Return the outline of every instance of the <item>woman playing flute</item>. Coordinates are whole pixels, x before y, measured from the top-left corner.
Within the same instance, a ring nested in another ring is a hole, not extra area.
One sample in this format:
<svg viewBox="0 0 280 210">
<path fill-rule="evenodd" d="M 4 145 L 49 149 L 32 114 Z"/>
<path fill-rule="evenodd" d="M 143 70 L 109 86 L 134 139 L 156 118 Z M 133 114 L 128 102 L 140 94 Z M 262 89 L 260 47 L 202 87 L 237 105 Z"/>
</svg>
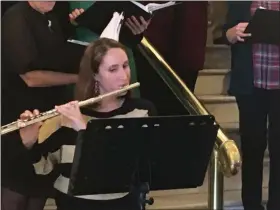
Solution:
<svg viewBox="0 0 280 210">
<path fill-rule="evenodd" d="M 73 157 L 69 157 L 71 151 L 67 151 L 67 148 L 73 148 L 76 144 L 76 142 L 87 128 L 87 121 L 93 118 L 144 117 L 155 115 L 155 109 L 152 103 L 143 99 L 137 98 L 131 98 L 129 92 L 121 96 L 104 99 L 99 103 L 80 109 L 77 101 L 73 101 L 64 105 L 56 106 L 56 110 L 62 115 L 60 117 L 56 117 L 46 121 L 41 127 L 40 131 L 39 140 L 43 142 L 37 145 L 36 152 L 39 156 L 45 156 L 41 159 L 53 160 L 58 161 L 59 166 L 57 171 L 51 166 L 48 171 L 41 170 L 35 166 L 37 173 L 50 174 L 55 172 L 58 173 L 58 177 L 54 183 L 54 188 L 57 190 L 56 203 L 59 210 L 98 209 L 99 210 L 106 209 L 122 210 L 137 209 L 137 196 L 130 192 L 126 193 L 121 193 L 97 195 L 86 195 L 83 197 L 72 197 L 66 194 L 67 190 L 65 183 L 69 182 L 69 179 Z M 118 42 L 114 40 L 106 38 L 101 38 L 88 46 L 82 59 L 80 69 L 78 81 L 76 87 L 75 96 L 78 101 L 83 100 L 113 91 L 129 85 L 130 77 L 130 70 L 128 58 L 124 46 Z M 56 153 L 60 153 L 60 158 L 54 158 Z M 65 161 L 61 162 L 62 158 Z"/>
</svg>

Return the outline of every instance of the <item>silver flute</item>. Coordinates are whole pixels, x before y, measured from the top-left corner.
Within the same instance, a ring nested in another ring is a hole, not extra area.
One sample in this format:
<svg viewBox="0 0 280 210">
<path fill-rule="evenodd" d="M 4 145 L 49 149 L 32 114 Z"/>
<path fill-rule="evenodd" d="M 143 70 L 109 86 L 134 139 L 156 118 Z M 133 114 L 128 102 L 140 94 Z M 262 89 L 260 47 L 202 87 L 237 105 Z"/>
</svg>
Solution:
<svg viewBox="0 0 280 210">
<path fill-rule="evenodd" d="M 59 115 L 59 113 L 55 110 L 57 109 L 53 109 L 48 111 L 41 113 L 38 115 L 26 120 L 18 120 L 3 126 L 1 126 L 1 135 L 3 135 L 20 129 L 36 123 L 39 122 L 52 118 Z M 82 101 L 78 102 L 80 108 L 81 107 L 82 107 L 90 105 L 98 102 L 106 98 L 120 95 L 132 89 L 140 86 L 140 83 L 137 82 L 130 85 L 124 87 L 118 90 L 117 90 L 104 94 Z"/>
</svg>

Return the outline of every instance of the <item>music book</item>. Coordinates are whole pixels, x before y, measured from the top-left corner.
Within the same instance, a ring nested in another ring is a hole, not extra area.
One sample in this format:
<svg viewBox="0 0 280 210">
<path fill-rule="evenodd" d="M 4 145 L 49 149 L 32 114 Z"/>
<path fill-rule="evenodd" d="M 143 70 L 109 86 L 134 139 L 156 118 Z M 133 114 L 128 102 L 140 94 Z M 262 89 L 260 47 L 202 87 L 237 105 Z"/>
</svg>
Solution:
<svg viewBox="0 0 280 210">
<path fill-rule="evenodd" d="M 119 36 L 122 25 L 122 21 L 124 17 L 123 18 L 123 13 L 119 14 L 118 12 L 114 12 L 113 16 L 111 20 L 103 31 L 100 36 L 100 38 L 104 37 L 116 40 L 117 41 L 119 41 Z M 73 39 L 68 39 L 67 41 L 72 44 L 75 44 L 81 46 L 88 46 L 90 43 Z"/>
<path fill-rule="evenodd" d="M 124 18 L 123 13 L 114 12 L 113 16 L 111 20 L 103 31 L 100 36 L 100 38 L 104 37 L 109 38 L 114 40 L 119 41 L 120 29 L 121 31 L 122 23 L 124 22 L 122 22 Z"/>
<path fill-rule="evenodd" d="M 262 8 L 258 8 L 250 21 L 245 31 L 245 33 L 250 33 L 253 35 L 246 40 L 256 43 L 271 44 L 280 45 L 280 11 L 269 10 L 261 7 Z"/>
<path fill-rule="evenodd" d="M 145 20 L 149 19 L 158 11 L 178 4 L 178 2 L 171 1 L 169 2 L 160 4 L 156 3 L 152 3 L 144 5 L 138 2 L 132 1 L 125 1 L 117 2 L 109 1 L 111 2 L 103 1 L 97 1 L 90 6 L 86 11 L 75 20 L 79 26 L 85 27 L 98 34 L 102 34 L 101 33 L 107 25 L 113 16 L 114 12 L 123 13 L 125 19 L 134 16 L 138 19 L 141 15 Z"/>
<path fill-rule="evenodd" d="M 170 1 L 166 3 L 160 3 L 162 4 L 156 3 L 150 3 L 146 5 L 144 5 L 138 2 L 134 1 L 128 1 L 131 2 L 131 6 L 133 6 L 133 7 L 136 11 L 135 11 L 137 15 L 137 12 L 139 10 L 140 12 L 139 8 L 141 9 L 147 13 L 151 15 L 153 15 L 154 12 L 174 5 L 177 3 L 174 1 Z M 135 7 L 136 5 L 138 8 Z M 133 4 L 135 5 L 134 7 L 133 5 Z"/>
</svg>

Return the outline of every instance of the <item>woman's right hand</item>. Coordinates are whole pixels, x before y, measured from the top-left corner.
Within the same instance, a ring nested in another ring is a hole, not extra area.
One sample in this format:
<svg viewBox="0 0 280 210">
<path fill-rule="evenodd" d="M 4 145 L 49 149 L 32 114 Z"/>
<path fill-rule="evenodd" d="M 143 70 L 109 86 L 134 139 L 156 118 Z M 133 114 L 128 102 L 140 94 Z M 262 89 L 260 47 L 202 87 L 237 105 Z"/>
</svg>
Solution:
<svg viewBox="0 0 280 210">
<path fill-rule="evenodd" d="M 58 111 L 57 112 L 61 114 L 61 126 L 68 127 L 73 129 L 77 131 L 81 130 L 86 129 L 86 123 L 81 114 L 79 106 L 78 101 L 73 101 L 63 105 L 57 106 L 54 108 Z"/>
<path fill-rule="evenodd" d="M 242 22 L 244 23 L 240 23 L 235 26 L 231 28 L 226 32 L 226 36 L 228 40 L 231 44 L 235 44 L 237 41 L 242 42 L 244 42 L 244 38 L 246 37 L 250 37 L 252 35 L 249 33 L 244 33 L 247 26 L 248 26 L 248 22 Z"/>
</svg>

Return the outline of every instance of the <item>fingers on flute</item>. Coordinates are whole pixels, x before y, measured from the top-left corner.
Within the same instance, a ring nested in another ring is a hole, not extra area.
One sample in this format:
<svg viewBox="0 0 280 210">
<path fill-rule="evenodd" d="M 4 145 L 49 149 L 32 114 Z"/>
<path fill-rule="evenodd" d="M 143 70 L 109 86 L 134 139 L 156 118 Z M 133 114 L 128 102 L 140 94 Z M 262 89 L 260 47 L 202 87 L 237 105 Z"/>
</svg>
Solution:
<svg viewBox="0 0 280 210">
<path fill-rule="evenodd" d="M 39 110 L 35 109 L 34 111 L 33 109 L 33 114 L 34 116 L 38 116 L 40 114 Z M 42 126 L 43 122 L 41 121 L 35 124 L 39 125 L 38 126 L 38 127 Z"/>
<path fill-rule="evenodd" d="M 60 110 L 62 109 L 60 108 L 69 108 L 78 107 L 79 103 L 78 105 L 78 101 L 72 101 L 70 102 L 62 105 L 56 106 L 55 105 L 55 109 Z"/>
<path fill-rule="evenodd" d="M 33 115 L 37 116 L 37 115 L 41 114 L 40 113 L 38 109 L 34 109 L 36 110 L 33 110 Z"/>
<path fill-rule="evenodd" d="M 68 115 L 70 112 L 68 111 L 72 111 L 70 109 L 72 105 L 70 105 L 70 103 L 67 104 L 59 106 L 55 106 L 56 111 L 62 115 L 69 117 Z"/>
<path fill-rule="evenodd" d="M 24 111 L 26 112 L 24 112 L 20 115 L 20 119 L 23 120 L 25 120 L 33 117 L 33 115 L 31 111 L 27 110 Z"/>
<path fill-rule="evenodd" d="M 73 101 L 69 103 L 70 106 L 74 106 L 75 108 L 79 106 L 78 101 Z"/>
</svg>

